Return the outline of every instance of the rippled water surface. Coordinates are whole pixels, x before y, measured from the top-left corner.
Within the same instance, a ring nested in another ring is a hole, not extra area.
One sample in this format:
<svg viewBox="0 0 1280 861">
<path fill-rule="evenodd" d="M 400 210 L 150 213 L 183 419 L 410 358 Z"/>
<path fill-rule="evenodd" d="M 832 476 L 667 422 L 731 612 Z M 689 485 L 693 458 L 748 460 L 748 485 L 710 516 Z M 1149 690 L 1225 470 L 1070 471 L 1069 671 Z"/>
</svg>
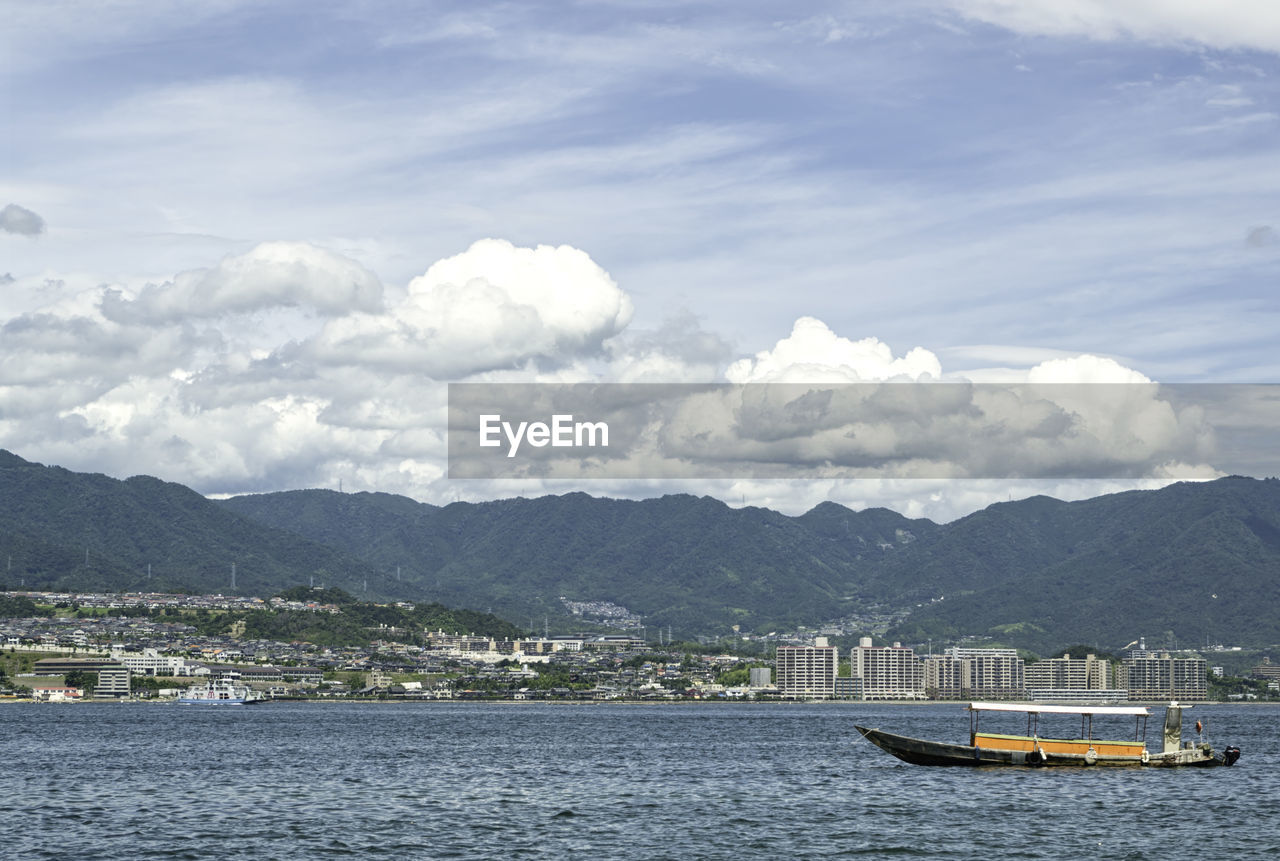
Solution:
<svg viewBox="0 0 1280 861">
<path fill-rule="evenodd" d="M 1242 859 L 1280 857 L 1279 706 L 1197 706 L 1186 717 L 1204 720 L 1215 748 L 1234 743 L 1244 750 L 1241 762 L 1231 769 L 940 769 L 905 765 L 858 739 L 855 721 L 912 735 L 960 741 L 968 728 L 962 705 L 896 706 L 853 704 L 798 705 L 278 704 L 244 708 L 116 704 L 1 706 L 0 856 L 15 858 L 565 858 L 740 858 L 744 857 Z"/>
</svg>

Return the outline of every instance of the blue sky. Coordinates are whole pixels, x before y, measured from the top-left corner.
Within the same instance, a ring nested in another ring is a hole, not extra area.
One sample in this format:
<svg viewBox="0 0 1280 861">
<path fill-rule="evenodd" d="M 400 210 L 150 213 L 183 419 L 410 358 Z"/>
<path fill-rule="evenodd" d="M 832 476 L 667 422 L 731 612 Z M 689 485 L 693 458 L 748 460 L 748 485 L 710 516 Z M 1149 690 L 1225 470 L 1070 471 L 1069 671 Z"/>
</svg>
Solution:
<svg viewBox="0 0 1280 861">
<path fill-rule="evenodd" d="M 942 376 L 1021 380 L 1042 362 L 1102 358 L 1116 380 L 1131 371 L 1158 382 L 1279 382 L 1280 168 L 1280 7 L 1263 1 L 923 0 L 877 3 L 7 3 L 2 67 L 6 124 L 0 207 L 0 445 L 30 459 L 121 475 L 148 472 L 216 494 L 327 485 L 401 492 L 432 502 L 567 489 L 557 484 L 448 482 L 443 477 L 443 392 L 446 381 L 725 381 L 728 368 L 797 366 L 876 379 L 887 363 L 860 365 L 864 342 L 897 359 L 927 353 Z M 826 498 L 945 518 L 1022 491 L 1022 486 L 855 482 L 687 484 L 589 484 L 592 492 L 637 495 L 685 489 L 797 511 Z M 1096 483 L 1048 488 L 1067 497 L 1111 489 Z"/>
</svg>

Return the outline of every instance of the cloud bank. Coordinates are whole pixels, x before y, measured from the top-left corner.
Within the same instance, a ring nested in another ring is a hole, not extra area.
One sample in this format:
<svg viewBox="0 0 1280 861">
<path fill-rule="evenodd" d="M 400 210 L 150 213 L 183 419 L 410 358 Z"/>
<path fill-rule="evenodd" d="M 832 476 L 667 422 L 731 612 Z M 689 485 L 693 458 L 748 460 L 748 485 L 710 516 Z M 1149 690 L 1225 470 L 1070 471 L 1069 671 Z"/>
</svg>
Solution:
<svg viewBox="0 0 1280 861">
<path fill-rule="evenodd" d="M 960 477 L 1161 479 L 1213 475 L 1214 427 L 1192 397 L 1174 405 L 1150 379 L 1110 358 L 1076 354 L 1000 371 L 1000 383 L 972 383 L 945 371 L 937 354 L 917 345 L 900 354 L 875 337 L 848 339 L 814 317 L 801 317 L 771 347 L 737 359 L 725 341 L 687 317 L 674 317 L 658 330 L 630 331 L 633 300 L 589 254 L 568 246 L 523 247 L 490 238 L 429 266 L 399 290 L 385 290 L 377 275 L 344 255 L 305 242 L 270 242 L 158 283 L 103 285 L 7 320 L 0 329 L 0 445 L 32 459 L 126 475 L 146 471 L 214 494 L 336 484 L 444 501 L 460 491 L 446 479 L 447 444 L 455 439 L 446 410 L 446 381 L 477 381 L 489 396 L 508 387 L 590 392 L 576 409 L 605 411 L 625 448 L 585 462 L 538 460 L 468 486 L 469 494 L 550 492 L 563 480 L 605 479 L 601 492 L 652 492 L 692 478 L 730 480 L 730 489 L 766 479 L 816 482 L 786 495 L 793 500 L 844 491 L 827 483 L 852 477 L 887 482 Z"/>
</svg>

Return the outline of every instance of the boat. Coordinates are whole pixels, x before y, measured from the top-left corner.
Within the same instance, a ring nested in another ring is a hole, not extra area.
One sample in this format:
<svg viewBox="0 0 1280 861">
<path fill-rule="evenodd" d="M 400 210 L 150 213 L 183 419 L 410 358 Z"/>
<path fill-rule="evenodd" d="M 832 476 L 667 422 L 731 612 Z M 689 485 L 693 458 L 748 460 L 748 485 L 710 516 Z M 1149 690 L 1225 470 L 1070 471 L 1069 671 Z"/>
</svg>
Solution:
<svg viewBox="0 0 1280 861">
<path fill-rule="evenodd" d="M 1144 706 L 1071 706 L 1040 704 L 970 702 L 970 727 L 967 745 L 919 739 L 854 725 L 865 740 L 907 763 L 935 766 L 1023 766 L 1032 767 L 1055 766 L 1209 767 L 1235 764 L 1241 751 L 1228 745 L 1219 755 L 1202 738 L 1202 723 L 1196 722 L 1198 741 L 1182 740 L 1182 706 L 1172 701 L 1165 709 L 1163 743 L 1159 751 L 1148 751 L 1145 739 L 1149 709 Z M 1026 734 L 999 733 L 981 729 L 979 717 L 984 713 L 1016 713 L 1026 716 Z M 1133 739 L 1121 740 L 1105 737 L 1095 738 L 1093 726 L 1094 717 L 1127 717 L 1134 717 Z M 1044 735 L 1040 730 L 1040 718 L 1046 715 L 1071 715 L 1080 717 L 1081 731 L 1075 738 Z"/>
<path fill-rule="evenodd" d="M 205 685 L 193 685 L 179 697 L 178 703 L 185 705 L 244 705 L 257 699 L 257 695 L 247 686 L 237 685 L 228 679 L 209 680 Z"/>
</svg>

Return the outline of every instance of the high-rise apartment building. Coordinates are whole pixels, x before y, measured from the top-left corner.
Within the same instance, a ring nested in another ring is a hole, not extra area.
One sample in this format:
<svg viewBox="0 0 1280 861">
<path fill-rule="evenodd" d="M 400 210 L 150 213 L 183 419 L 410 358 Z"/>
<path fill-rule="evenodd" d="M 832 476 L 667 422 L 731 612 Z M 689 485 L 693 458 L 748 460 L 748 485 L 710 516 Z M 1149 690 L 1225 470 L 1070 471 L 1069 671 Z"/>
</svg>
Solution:
<svg viewBox="0 0 1280 861">
<path fill-rule="evenodd" d="M 1068 655 L 1058 658 L 1043 659 L 1025 667 L 1026 686 L 1030 689 L 1110 689 L 1111 668 L 1108 662 L 1089 653 L 1085 658 L 1072 658 Z"/>
<path fill-rule="evenodd" d="M 1003 648 L 970 648 L 954 647 L 946 650 L 946 657 L 967 663 L 969 686 L 966 696 L 987 699 L 1020 699 L 1026 696 L 1025 663 L 1017 654 L 1016 650 Z"/>
<path fill-rule="evenodd" d="M 1134 654 L 1123 662 L 1118 673 L 1117 686 L 1128 689 L 1128 699 L 1132 701 L 1162 700 L 1203 701 L 1208 697 L 1207 662 L 1203 658 L 1195 657 L 1174 658 L 1167 652 L 1145 652 Z"/>
<path fill-rule="evenodd" d="M 1058 658 L 1043 659 L 1027 666 L 1025 670 L 1028 698 L 1034 701 L 1044 702 L 1093 703 L 1118 702 L 1127 700 L 1127 692 L 1122 688 L 1111 686 L 1112 675 L 1110 662 L 1091 654 L 1083 658 L 1072 658 L 1068 655 Z"/>
<path fill-rule="evenodd" d="M 818 637 L 813 646 L 779 646 L 776 654 L 777 687 L 783 697 L 799 699 L 829 699 L 833 697 L 838 664 L 837 648 L 828 645 L 826 637 Z"/>
<path fill-rule="evenodd" d="M 1014 699 L 1025 697 L 1024 674 L 1024 663 L 1013 649 L 956 648 L 948 649 L 943 655 L 931 655 L 923 660 L 923 687 L 928 698 L 943 699 L 953 698 Z"/>
<path fill-rule="evenodd" d="M 922 661 L 924 695 L 931 699 L 956 699 L 968 697 L 972 686 L 970 664 L 966 661 L 945 655 L 929 655 Z"/>
<path fill-rule="evenodd" d="M 861 638 L 859 646 L 852 650 L 852 677 L 859 680 L 863 699 L 924 699 L 923 671 L 911 648 L 897 643 L 889 647 L 873 647 L 871 637 Z"/>
</svg>

